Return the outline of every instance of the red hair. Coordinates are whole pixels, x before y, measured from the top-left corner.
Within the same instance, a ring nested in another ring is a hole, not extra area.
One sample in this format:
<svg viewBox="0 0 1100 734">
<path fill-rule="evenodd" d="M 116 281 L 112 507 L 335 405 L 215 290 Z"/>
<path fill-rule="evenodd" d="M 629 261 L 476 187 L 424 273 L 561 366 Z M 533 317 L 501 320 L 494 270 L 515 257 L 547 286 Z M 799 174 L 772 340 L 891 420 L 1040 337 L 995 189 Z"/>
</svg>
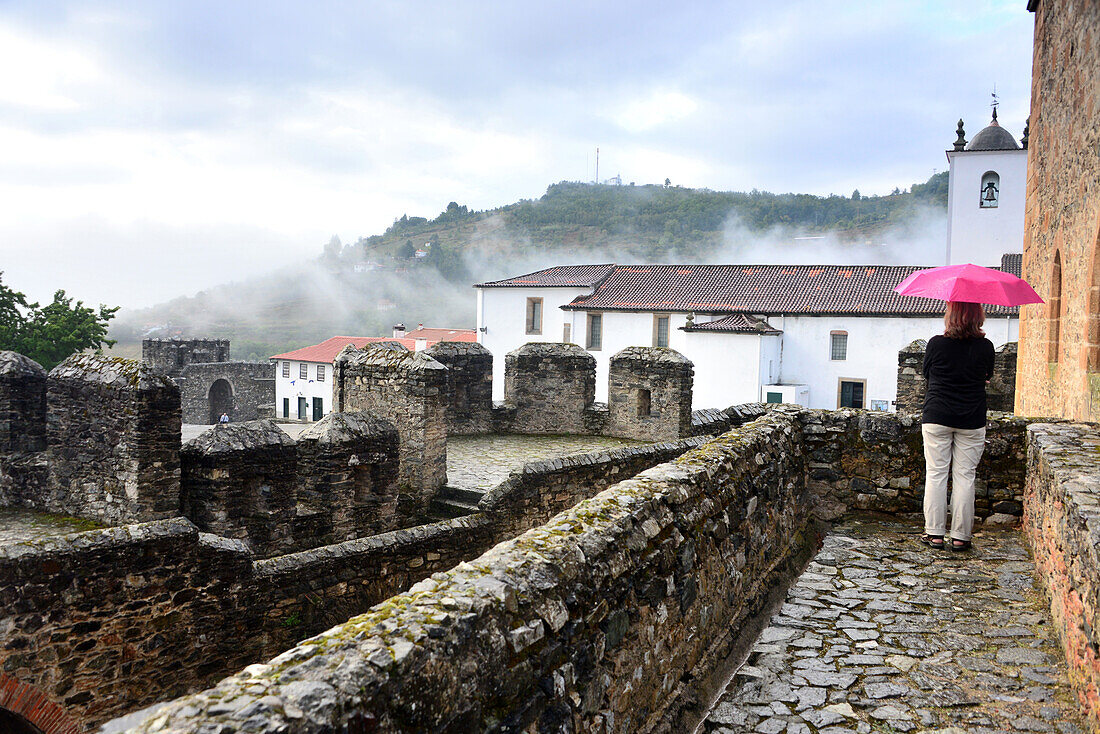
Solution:
<svg viewBox="0 0 1100 734">
<path fill-rule="evenodd" d="M 948 301 L 944 318 L 945 328 L 944 335 L 950 338 L 962 339 L 984 337 L 986 333 L 980 328 L 984 324 L 985 314 L 982 305 L 978 303 Z"/>
</svg>

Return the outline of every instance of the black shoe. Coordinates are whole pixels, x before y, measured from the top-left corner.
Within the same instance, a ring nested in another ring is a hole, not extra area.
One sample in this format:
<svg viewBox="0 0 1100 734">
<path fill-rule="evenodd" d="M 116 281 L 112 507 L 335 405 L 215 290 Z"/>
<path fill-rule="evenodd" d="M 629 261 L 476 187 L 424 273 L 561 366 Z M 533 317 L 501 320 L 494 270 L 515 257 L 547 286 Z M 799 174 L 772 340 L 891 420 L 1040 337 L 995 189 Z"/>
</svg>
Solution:
<svg viewBox="0 0 1100 734">
<path fill-rule="evenodd" d="M 936 536 L 925 533 L 920 536 L 919 541 L 923 544 L 933 549 L 939 550 L 943 550 L 945 546 L 944 536 Z"/>
</svg>

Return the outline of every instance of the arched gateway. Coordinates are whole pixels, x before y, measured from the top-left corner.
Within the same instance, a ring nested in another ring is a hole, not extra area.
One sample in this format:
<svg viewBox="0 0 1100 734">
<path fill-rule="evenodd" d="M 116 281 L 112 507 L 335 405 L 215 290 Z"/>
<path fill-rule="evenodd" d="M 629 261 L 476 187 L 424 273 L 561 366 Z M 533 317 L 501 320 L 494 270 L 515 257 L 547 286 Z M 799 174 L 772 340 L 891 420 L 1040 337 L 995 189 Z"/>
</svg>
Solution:
<svg viewBox="0 0 1100 734">
<path fill-rule="evenodd" d="M 84 730 L 82 726 L 44 693 L 35 687 L 20 681 L 4 673 L 0 673 L 0 732 L 15 734 L 81 734 Z"/>
</svg>

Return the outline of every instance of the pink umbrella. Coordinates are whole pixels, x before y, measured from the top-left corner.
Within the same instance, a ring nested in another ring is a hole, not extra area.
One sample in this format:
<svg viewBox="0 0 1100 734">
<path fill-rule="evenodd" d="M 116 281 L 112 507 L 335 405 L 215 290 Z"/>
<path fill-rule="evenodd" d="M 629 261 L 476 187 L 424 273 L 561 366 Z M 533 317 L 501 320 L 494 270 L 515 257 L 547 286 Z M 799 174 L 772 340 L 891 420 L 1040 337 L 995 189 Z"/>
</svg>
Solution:
<svg viewBox="0 0 1100 734">
<path fill-rule="evenodd" d="M 1027 282 L 1010 273 L 971 264 L 960 264 L 915 271 L 893 289 L 901 295 L 918 296 L 946 301 L 956 301 L 1008 306 L 1045 302 L 1035 292 Z"/>
</svg>

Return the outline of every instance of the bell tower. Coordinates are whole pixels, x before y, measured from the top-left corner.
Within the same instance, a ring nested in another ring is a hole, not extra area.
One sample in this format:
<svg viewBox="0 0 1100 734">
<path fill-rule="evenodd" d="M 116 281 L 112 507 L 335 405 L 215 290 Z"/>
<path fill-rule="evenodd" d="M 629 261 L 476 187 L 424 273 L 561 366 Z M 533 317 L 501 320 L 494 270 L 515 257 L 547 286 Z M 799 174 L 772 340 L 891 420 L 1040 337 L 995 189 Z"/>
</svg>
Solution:
<svg viewBox="0 0 1100 734">
<path fill-rule="evenodd" d="M 949 164 L 948 228 L 945 264 L 971 263 L 989 267 L 999 267 L 1003 253 L 1022 253 L 1023 243 L 1028 131 L 1026 127 L 1020 144 L 998 123 L 996 94 L 993 94 L 992 122 L 967 143 L 965 136 L 964 121 L 959 119 L 952 149 L 946 152 Z"/>
</svg>

